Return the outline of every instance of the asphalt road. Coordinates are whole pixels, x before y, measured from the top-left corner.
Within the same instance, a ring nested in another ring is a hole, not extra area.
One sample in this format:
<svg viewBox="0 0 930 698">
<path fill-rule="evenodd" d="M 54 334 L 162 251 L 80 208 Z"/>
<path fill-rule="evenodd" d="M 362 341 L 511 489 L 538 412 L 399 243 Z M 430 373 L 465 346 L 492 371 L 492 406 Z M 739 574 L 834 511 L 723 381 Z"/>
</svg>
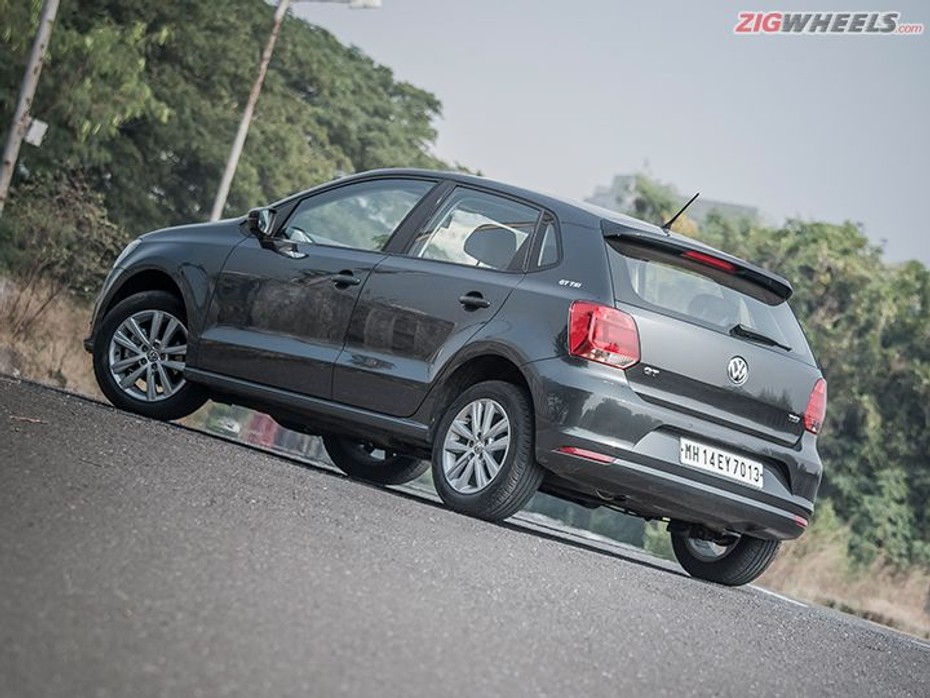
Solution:
<svg viewBox="0 0 930 698">
<path fill-rule="evenodd" d="M 701 696 L 930 696 L 930 645 L 833 611 L 800 605 L 753 588 L 728 589 L 688 578 L 675 566 L 623 547 L 587 543 L 568 533 L 547 531 L 522 522 L 494 525 L 462 517 L 410 493 L 377 489 L 315 467 L 170 425 L 144 420 L 77 397 L 0 377 L 0 696 Z"/>
</svg>

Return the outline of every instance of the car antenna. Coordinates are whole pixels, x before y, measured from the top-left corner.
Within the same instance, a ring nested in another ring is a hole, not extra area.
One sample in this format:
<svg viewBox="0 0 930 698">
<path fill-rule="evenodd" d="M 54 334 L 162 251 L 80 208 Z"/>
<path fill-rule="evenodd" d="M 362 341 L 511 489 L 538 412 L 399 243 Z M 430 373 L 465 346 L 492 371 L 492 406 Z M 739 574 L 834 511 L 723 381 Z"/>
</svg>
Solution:
<svg viewBox="0 0 930 698">
<path fill-rule="evenodd" d="M 700 196 L 700 192 L 697 192 L 670 220 L 660 227 L 667 233 L 665 234 L 670 234 L 670 229 L 672 225 L 696 199 Z"/>
</svg>

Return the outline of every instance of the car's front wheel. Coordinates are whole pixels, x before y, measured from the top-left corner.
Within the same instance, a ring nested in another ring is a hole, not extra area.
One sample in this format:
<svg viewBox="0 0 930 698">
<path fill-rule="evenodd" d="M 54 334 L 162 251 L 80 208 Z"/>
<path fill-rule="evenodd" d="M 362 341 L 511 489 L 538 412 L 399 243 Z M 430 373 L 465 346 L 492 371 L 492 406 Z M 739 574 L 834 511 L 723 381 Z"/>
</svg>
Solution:
<svg viewBox="0 0 930 698">
<path fill-rule="evenodd" d="M 116 406 L 154 419 L 169 420 L 184 417 L 198 409 L 207 399 L 203 390 L 187 381 L 184 375 L 188 344 L 185 308 L 179 299 L 164 291 L 149 291 L 133 295 L 120 302 L 106 314 L 96 333 L 93 348 L 93 365 L 96 379 L 103 393 Z"/>
<path fill-rule="evenodd" d="M 765 540 L 744 535 L 732 542 L 725 544 L 688 536 L 686 532 L 674 532 L 672 536 L 672 546 L 677 560 L 688 573 L 695 577 L 729 586 L 737 586 L 746 584 L 758 578 L 769 566 L 776 557 L 781 542 L 777 540 Z"/>
<path fill-rule="evenodd" d="M 453 510 L 487 520 L 496 521 L 509 517 L 521 509 L 536 491 L 543 477 L 543 471 L 534 458 L 534 426 L 530 400 L 525 390 L 506 382 L 488 381 L 472 386 L 450 405 L 438 426 L 433 448 L 433 480 L 440 498 Z"/>
<path fill-rule="evenodd" d="M 429 466 L 428 462 L 379 447 L 371 443 L 338 435 L 324 435 L 323 441 L 328 455 L 335 465 L 350 477 L 384 485 L 400 485 L 414 480 L 426 471 Z"/>
</svg>

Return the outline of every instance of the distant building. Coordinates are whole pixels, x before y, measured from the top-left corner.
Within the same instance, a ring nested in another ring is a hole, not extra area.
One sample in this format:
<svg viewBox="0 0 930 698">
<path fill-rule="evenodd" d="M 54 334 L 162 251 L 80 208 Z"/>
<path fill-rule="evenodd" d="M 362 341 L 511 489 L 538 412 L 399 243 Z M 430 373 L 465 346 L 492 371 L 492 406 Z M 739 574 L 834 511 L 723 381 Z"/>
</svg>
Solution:
<svg viewBox="0 0 930 698">
<path fill-rule="evenodd" d="M 615 175 L 611 186 L 598 186 L 592 196 L 586 199 L 587 202 L 612 210 L 627 213 L 633 209 L 633 202 L 636 197 L 636 177 L 632 175 Z M 686 215 L 699 224 L 703 223 L 711 211 L 716 211 L 723 216 L 729 218 L 746 218 L 755 221 L 758 217 L 758 208 L 708 199 L 701 196 L 688 209 Z M 692 194 L 680 197 L 682 206 Z"/>
</svg>

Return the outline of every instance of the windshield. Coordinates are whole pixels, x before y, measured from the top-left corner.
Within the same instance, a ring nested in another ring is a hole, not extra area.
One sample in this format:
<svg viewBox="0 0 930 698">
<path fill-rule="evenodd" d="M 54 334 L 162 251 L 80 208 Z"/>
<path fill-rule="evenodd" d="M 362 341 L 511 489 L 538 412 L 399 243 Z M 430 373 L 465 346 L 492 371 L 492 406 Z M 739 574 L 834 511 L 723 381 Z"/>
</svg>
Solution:
<svg viewBox="0 0 930 698">
<path fill-rule="evenodd" d="M 754 333 L 772 341 L 762 343 L 782 345 L 773 350 L 787 352 L 812 364 L 814 360 L 803 332 L 788 303 L 757 284 L 738 275 L 685 259 L 667 250 L 613 238 L 607 241 L 615 293 L 621 300 L 728 333 L 740 326 L 735 333 L 746 339 Z"/>
</svg>

